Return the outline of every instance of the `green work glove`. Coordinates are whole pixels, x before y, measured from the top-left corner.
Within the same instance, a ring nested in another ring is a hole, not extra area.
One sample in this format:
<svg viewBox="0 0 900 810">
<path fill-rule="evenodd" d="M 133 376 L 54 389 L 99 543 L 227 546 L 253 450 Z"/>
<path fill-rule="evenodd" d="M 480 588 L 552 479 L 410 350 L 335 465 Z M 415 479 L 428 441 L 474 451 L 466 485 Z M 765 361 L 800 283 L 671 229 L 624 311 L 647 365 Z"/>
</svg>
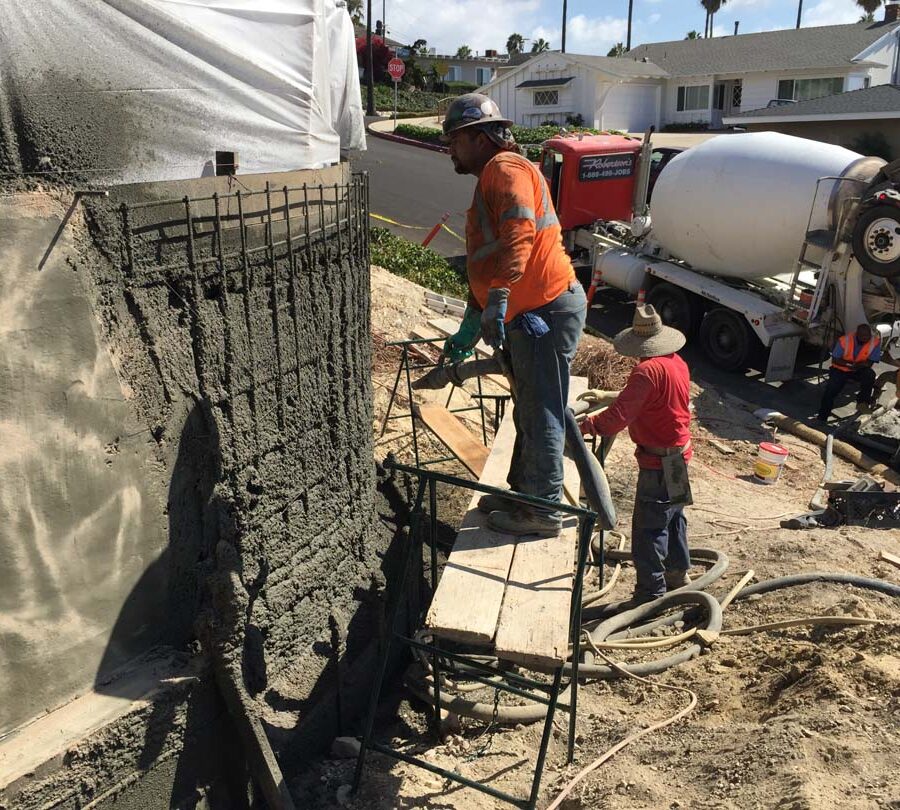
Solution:
<svg viewBox="0 0 900 810">
<path fill-rule="evenodd" d="M 583 400 L 593 404 L 608 405 L 615 401 L 619 395 L 620 391 L 611 391 L 600 389 L 589 389 L 578 396 L 576 400 Z"/>
<path fill-rule="evenodd" d="M 452 363 L 460 362 L 473 354 L 474 346 L 479 341 L 481 326 L 481 312 L 475 309 L 471 305 L 467 305 L 463 319 L 457 332 L 446 340 L 443 349 L 444 356 Z"/>
</svg>

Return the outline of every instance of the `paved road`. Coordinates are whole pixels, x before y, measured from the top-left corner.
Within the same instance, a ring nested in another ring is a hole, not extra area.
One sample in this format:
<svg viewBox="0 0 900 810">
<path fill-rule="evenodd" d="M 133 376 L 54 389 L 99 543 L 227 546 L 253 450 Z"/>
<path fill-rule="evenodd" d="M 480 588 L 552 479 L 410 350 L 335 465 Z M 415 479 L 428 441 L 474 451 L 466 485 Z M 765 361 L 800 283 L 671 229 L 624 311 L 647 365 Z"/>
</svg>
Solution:
<svg viewBox="0 0 900 810">
<path fill-rule="evenodd" d="M 475 181 L 472 177 L 455 175 L 447 155 L 368 136 L 368 151 L 350 156 L 355 170 L 367 170 L 370 174 L 370 211 L 405 224 L 430 228 L 446 210 L 452 212 L 447 224 L 462 237 L 464 230 L 464 212 L 470 203 Z M 767 384 L 762 380 L 764 369 L 750 369 L 744 374 L 722 372 L 711 364 L 699 350 L 687 346 L 682 354 L 691 367 L 693 376 L 761 407 L 772 408 L 799 419 L 806 419 L 816 412 L 822 392 L 817 364 L 812 359 L 805 365 L 800 362 L 796 378 L 786 383 Z M 591 310 L 588 325 L 609 337 L 629 325 L 634 306 L 613 290 L 601 295 L 595 300 L 602 305 Z M 442 230 L 431 246 L 447 257 L 464 254 L 464 245 Z M 855 391 L 849 385 L 838 402 L 837 415 L 848 416 L 854 412 L 853 397 Z M 373 218 L 372 225 L 383 225 L 408 238 L 423 238 L 427 230 L 413 230 L 385 224 Z M 727 436 L 727 426 L 717 426 L 719 432 Z M 590 279 L 582 273 L 582 281 L 587 284 Z M 878 372 L 889 368 L 880 364 Z M 889 385 L 884 397 L 893 391 Z"/>
<path fill-rule="evenodd" d="M 373 218 L 370 224 L 387 228 L 411 240 L 421 241 L 431 227 L 439 221 L 445 212 L 452 213 L 446 225 L 464 239 L 465 211 L 470 206 L 475 184 L 475 177 L 456 175 L 447 154 L 409 146 L 368 135 L 367 139 L 368 151 L 351 153 L 351 164 L 355 171 L 368 171 L 370 178 L 370 212 L 392 219 L 405 225 L 414 225 L 423 229 L 417 230 L 395 226 Z M 429 246 L 445 256 L 463 255 L 465 251 L 464 243 L 442 229 Z"/>
</svg>

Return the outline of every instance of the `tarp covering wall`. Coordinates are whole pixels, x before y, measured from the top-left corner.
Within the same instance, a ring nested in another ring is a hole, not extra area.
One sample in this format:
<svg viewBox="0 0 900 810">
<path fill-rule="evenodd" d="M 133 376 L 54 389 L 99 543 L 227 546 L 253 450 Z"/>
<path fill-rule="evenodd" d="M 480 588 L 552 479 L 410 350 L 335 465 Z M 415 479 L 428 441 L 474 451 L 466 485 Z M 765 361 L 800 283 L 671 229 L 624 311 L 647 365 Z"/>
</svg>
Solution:
<svg viewBox="0 0 900 810">
<path fill-rule="evenodd" d="M 65 173 L 97 183 L 121 183 L 190 178 L 214 174 L 216 151 L 238 152 L 239 174 L 322 167 L 339 161 L 341 149 L 364 148 L 364 131 L 352 24 L 343 0 L 1 0 L 0 17 L 0 173 L 38 172 Z"/>
</svg>

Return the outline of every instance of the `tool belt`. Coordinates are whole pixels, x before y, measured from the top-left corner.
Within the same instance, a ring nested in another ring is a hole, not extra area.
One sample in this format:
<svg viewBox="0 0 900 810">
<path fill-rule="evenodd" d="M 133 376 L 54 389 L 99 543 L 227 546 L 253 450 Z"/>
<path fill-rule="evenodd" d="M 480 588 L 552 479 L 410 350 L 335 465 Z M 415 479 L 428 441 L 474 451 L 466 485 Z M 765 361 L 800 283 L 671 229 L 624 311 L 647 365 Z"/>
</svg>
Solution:
<svg viewBox="0 0 900 810">
<path fill-rule="evenodd" d="M 645 446 L 646 445 L 638 445 L 638 449 L 642 452 L 653 456 L 664 457 L 674 455 L 685 455 L 692 446 L 691 439 L 685 445 L 678 447 L 670 447 L 666 448 Z"/>
</svg>

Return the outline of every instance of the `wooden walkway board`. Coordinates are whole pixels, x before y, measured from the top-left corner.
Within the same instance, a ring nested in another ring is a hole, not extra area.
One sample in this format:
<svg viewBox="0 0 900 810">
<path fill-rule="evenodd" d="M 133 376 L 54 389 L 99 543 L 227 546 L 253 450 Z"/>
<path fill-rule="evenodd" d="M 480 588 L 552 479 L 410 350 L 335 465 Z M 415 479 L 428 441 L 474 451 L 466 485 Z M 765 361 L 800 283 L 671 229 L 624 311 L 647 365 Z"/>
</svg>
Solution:
<svg viewBox="0 0 900 810">
<path fill-rule="evenodd" d="M 577 544 L 577 519 L 571 516 L 564 518 L 562 535 L 555 538 L 523 538 L 517 542 L 495 636 L 495 652 L 500 657 L 526 665 L 531 663 L 560 664 L 567 656 L 569 637 L 569 623 Z M 566 488 L 574 493 L 579 493 L 580 481 L 574 461 L 567 452 L 564 461 L 564 479 Z M 570 387 L 570 403 L 587 388 L 586 378 L 571 378 Z"/>
<path fill-rule="evenodd" d="M 458 417 L 443 406 L 435 405 L 413 405 L 414 413 L 440 440 L 457 459 L 477 478 L 481 476 L 486 462 L 491 451 L 477 440 Z"/>
<path fill-rule="evenodd" d="M 495 641 L 496 652 L 505 658 L 525 663 L 558 662 L 565 657 L 568 644 L 568 624 L 575 556 L 576 520 L 566 520 L 562 537 L 548 539 L 526 538 L 521 540 L 488 530 L 485 525 L 487 516 L 477 511 L 479 493 L 475 493 L 442 576 L 425 624 L 439 636 L 473 644 L 488 645 Z M 509 412 L 501 425 L 480 481 L 487 485 L 504 487 L 515 437 L 512 416 Z M 577 471 L 571 458 L 564 461 L 566 486 L 576 493 L 579 487 Z M 571 382 L 571 400 L 587 388 L 586 378 L 573 378 Z"/>
<path fill-rule="evenodd" d="M 426 625 L 441 637 L 479 645 L 489 645 L 493 640 L 515 545 L 515 538 L 486 529 L 487 516 L 476 509 L 481 493 L 475 492 L 464 517 L 452 551 L 445 566 L 426 619 Z M 506 478 L 515 437 L 511 410 L 504 419 L 495 437 L 493 446 L 480 478 L 480 483 L 491 486 L 506 487 Z"/>
</svg>

